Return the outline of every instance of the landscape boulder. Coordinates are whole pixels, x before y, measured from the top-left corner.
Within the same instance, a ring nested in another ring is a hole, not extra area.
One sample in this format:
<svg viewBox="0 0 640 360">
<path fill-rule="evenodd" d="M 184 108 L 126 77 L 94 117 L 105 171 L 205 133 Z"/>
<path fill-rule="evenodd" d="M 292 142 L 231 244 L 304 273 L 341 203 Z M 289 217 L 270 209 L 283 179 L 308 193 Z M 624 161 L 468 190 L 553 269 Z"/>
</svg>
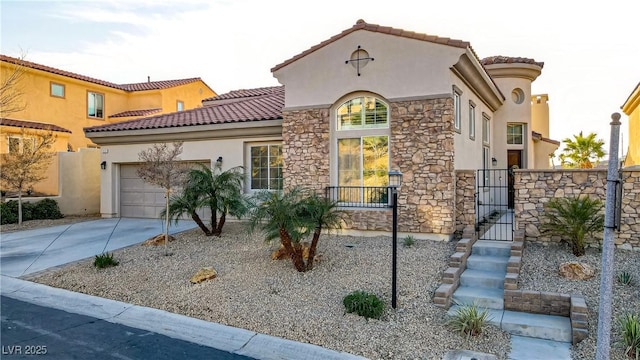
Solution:
<svg viewBox="0 0 640 360">
<path fill-rule="evenodd" d="M 142 245 L 147 246 L 157 246 L 165 243 L 165 235 L 163 234 L 159 234 L 148 239 L 142 243 Z M 168 240 L 169 238 L 169 242 L 175 241 L 175 239 L 173 236 L 169 235 Z"/>
<path fill-rule="evenodd" d="M 196 274 L 191 277 L 190 281 L 193 285 L 194 284 L 200 283 L 204 281 L 213 279 L 217 277 L 217 271 L 212 267 L 202 267 Z"/>
<path fill-rule="evenodd" d="M 559 268 L 559 274 L 564 277 L 573 280 L 587 280 L 592 278 L 595 276 L 595 272 L 594 268 L 590 265 L 582 263 L 575 261 L 569 261 L 561 264 Z"/>
</svg>

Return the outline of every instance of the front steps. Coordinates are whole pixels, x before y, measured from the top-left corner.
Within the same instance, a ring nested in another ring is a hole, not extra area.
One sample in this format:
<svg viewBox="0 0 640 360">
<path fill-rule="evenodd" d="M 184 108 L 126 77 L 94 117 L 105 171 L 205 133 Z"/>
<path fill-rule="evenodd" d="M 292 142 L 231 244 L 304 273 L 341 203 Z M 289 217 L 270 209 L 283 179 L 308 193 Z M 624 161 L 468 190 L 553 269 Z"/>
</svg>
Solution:
<svg viewBox="0 0 640 360">
<path fill-rule="evenodd" d="M 570 350 L 572 339 L 572 327 L 569 317 L 537 314 L 504 310 L 504 296 L 505 278 L 508 278 L 507 272 L 509 261 L 512 256 L 511 242 L 503 241 L 476 241 L 472 247 L 471 253 L 466 260 L 466 266 L 459 277 L 459 285 L 452 295 L 453 304 L 448 311 L 448 315 L 454 315 L 461 305 L 471 305 L 475 303 L 477 307 L 489 310 L 488 323 L 499 327 L 512 335 L 512 352 L 509 358 L 514 360 L 527 359 L 533 359 L 531 354 L 540 354 L 546 359 L 552 353 L 558 359 L 571 359 Z"/>
</svg>

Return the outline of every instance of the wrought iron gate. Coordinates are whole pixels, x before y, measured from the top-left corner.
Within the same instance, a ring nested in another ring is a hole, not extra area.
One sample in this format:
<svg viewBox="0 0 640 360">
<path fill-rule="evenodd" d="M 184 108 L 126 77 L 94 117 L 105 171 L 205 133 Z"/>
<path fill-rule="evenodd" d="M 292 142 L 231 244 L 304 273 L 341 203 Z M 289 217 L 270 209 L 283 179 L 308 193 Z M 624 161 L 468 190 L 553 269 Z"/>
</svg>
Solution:
<svg viewBox="0 0 640 360">
<path fill-rule="evenodd" d="M 475 228 L 478 240 L 488 240 L 513 241 L 514 218 L 513 214 L 514 200 L 514 180 L 513 171 L 508 169 L 479 169 L 476 175 L 476 224 Z"/>
</svg>

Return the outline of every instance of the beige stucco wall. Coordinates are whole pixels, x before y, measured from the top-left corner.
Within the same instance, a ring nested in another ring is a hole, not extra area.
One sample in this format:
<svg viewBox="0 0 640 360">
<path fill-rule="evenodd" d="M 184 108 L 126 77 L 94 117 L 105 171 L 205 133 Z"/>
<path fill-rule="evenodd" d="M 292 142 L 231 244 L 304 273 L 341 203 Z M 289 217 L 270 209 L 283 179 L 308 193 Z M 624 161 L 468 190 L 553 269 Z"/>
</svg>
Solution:
<svg viewBox="0 0 640 360">
<path fill-rule="evenodd" d="M 537 169 L 551 169 L 551 164 L 549 154 L 552 154 L 558 147 L 558 145 L 554 144 L 541 140 L 533 142 L 533 146 L 534 162 L 532 168 Z"/>
<path fill-rule="evenodd" d="M 98 213 L 100 205 L 100 153 L 99 149 L 93 149 L 85 148 L 75 152 L 67 152 L 59 153 L 59 170 L 60 195 L 57 199 L 62 213 L 66 215 L 81 215 L 94 214 Z"/>
<path fill-rule="evenodd" d="M 140 163 L 138 155 L 142 151 L 148 149 L 154 143 L 141 143 L 139 144 L 111 145 L 102 145 L 101 150 L 101 161 L 106 161 L 107 169 L 100 171 L 100 181 L 101 185 L 100 192 L 100 212 L 103 217 L 118 217 L 120 210 L 120 165 Z M 222 171 L 238 166 L 248 166 L 247 151 L 250 145 L 265 142 L 281 142 L 281 136 L 257 136 L 255 137 L 219 139 L 195 141 L 184 141 L 183 146 L 183 152 L 180 156 L 181 161 L 190 161 L 207 162 L 214 164 L 218 157 L 223 156 Z"/>
<path fill-rule="evenodd" d="M 548 94 L 538 94 L 536 95 L 532 95 L 531 100 L 531 120 L 532 128 L 531 130 L 541 134 L 542 137 L 550 138 L 549 119 L 549 98 Z"/>
<path fill-rule="evenodd" d="M 290 108 L 322 106 L 326 107 L 330 106 L 345 94 L 358 91 L 368 91 L 383 95 L 386 99 L 393 100 L 427 94 L 440 96 L 452 93 L 450 68 L 466 50 L 464 49 L 367 31 L 356 31 L 272 73 L 281 84 L 286 84 L 285 107 Z M 344 64 L 359 45 L 375 59 L 360 70 L 362 76 L 357 76 L 357 71 L 351 64 Z"/>
<path fill-rule="evenodd" d="M 629 145 L 624 165 L 627 166 L 640 166 L 640 83 L 639 83 L 626 101 L 622 108 L 623 112 L 628 116 Z M 623 151 L 627 151 L 627 149 L 623 149 Z"/>
</svg>

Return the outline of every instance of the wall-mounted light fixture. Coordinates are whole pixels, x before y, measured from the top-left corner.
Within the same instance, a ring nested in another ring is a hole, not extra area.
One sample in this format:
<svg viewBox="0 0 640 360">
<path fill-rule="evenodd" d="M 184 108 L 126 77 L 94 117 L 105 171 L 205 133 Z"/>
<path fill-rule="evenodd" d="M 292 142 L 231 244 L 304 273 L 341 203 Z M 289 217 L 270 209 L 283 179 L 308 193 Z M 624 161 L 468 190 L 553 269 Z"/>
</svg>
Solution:
<svg viewBox="0 0 640 360">
<path fill-rule="evenodd" d="M 106 169 L 106 161 L 102 161 L 100 165 L 101 169 L 104 170 Z"/>
<path fill-rule="evenodd" d="M 219 166 L 221 166 L 223 161 L 223 157 L 221 156 L 219 156 L 216 161 L 216 165 Z"/>
<path fill-rule="evenodd" d="M 497 166 L 497 162 L 498 163 L 496 158 L 494 157 L 492 157 L 491 162 L 492 160 L 492 165 L 495 166 Z"/>
</svg>

